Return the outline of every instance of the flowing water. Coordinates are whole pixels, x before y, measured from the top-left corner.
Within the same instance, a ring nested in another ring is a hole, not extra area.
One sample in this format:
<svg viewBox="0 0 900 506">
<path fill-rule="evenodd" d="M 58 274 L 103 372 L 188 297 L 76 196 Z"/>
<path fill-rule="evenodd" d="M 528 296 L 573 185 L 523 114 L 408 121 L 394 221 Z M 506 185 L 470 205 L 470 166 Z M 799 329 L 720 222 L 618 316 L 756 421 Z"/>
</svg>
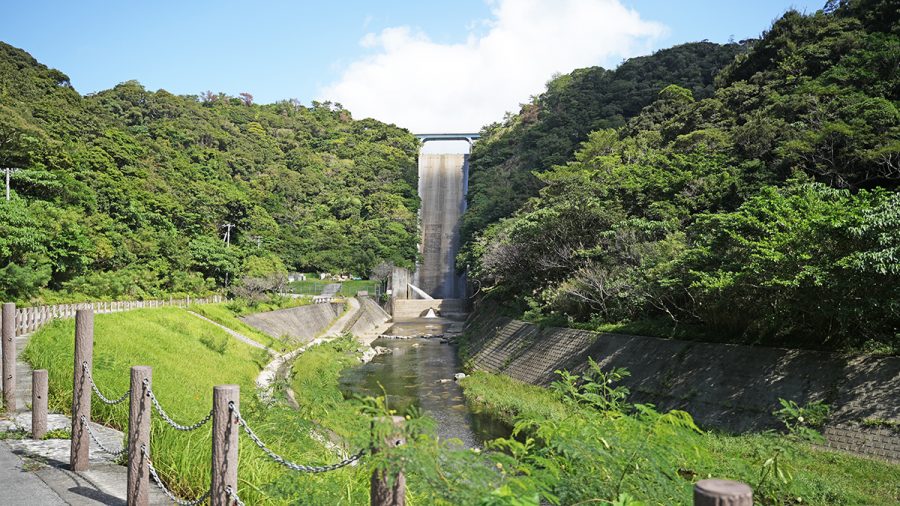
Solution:
<svg viewBox="0 0 900 506">
<path fill-rule="evenodd" d="M 442 439 L 456 439 L 469 447 L 481 447 L 484 442 L 499 437 L 508 437 L 511 428 L 485 414 L 472 410 L 466 403 L 462 389 L 453 379 L 460 368 L 455 348 L 436 339 L 413 338 L 409 339 L 378 339 L 372 345 L 391 349 L 392 353 L 375 357 L 370 363 L 345 370 L 341 378 L 341 387 L 346 397 L 354 394 L 378 396 L 386 394 L 389 407 L 402 414 L 413 405 L 424 411 L 437 422 L 437 435 Z M 439 319 L 429 320 L 421 319 L 413 322 L 397 323 L 388 331 L 394 335 L 442 334 L 448 322 Z"/>
</svg>

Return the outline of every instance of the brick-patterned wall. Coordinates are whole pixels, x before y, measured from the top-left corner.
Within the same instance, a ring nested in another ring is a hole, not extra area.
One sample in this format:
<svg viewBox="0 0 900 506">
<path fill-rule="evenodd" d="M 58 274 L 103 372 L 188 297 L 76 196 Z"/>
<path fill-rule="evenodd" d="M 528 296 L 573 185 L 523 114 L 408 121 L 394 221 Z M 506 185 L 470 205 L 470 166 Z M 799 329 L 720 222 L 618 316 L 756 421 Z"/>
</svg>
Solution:
<svg viewBox="0 0 900 506">
<path fill-rule="evenodd" d="M 833 406 L 832 422 L 825 432 L 829 447 L 900 461 L 900 430 L 893 428 L 875 428 L 862 425 L 863 420 L 900 421 L 900 358 L 848 358 L 820 352 L 696 342 L 592 332 L 561 328 L 545 328 L 500 316 L 488 309 L 480 309 L 467 321 L 468 351 L 474 368 L 503 374 L 528 383 L 545 386 L 556 379 L 555 370 L 581 371 L 590 356 L 605 368 L 625 366 L 632 374 L 624 383 L 631 389 L 633 401 L 653 403 L 662 409 L 683 409 L 691 413 L 699 424 L 736 432 L 779 427 L 771 412 L 779 408 L 778 398 L 785 398 L 801 403 L 821 400 Z"/>
<path fill-rule="evenodd" d="M 856 423 L 831 424 L 823 431 L 827 442 L 824 446 L 856 454 L 879 457 L 886 460 L 900 462 L 900 427 L 874 427 L 866 426 Z"/>
</svg>

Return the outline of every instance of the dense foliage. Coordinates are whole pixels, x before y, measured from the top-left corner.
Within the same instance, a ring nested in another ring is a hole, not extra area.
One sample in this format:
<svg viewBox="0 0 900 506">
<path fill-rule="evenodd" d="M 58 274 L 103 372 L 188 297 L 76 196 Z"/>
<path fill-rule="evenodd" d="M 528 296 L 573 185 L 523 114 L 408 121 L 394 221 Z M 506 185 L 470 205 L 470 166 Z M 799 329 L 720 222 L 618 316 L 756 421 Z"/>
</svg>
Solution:
<svg viewBox="0 0 900 506">
<path fill-rule="evenodd" d="M 523 106 L 520 114 L 508 116 L 504 122 L 488 125 L 482 130 L 483 138 L 475 145 L 470 161 L 469 206 L 461 229 L 464 240 L 487 225 L 511 214 L 540 188 L 540 182 L 532 173 L 571 160 L 573 152 L 591 131 L 604 128 L 618 128 L 652 102 L 661 88 L 670 84 L 677 84 L 690 90 L 698 99 L 713 95 L 715 74 L 745 48 L 745 44 L 719 45 L 708 41 L 682 45 L 659 51 L 652 55 L 629 59 L 613 71 L 598 67 L 578 69 L 569 74 L 556 77 L 548 82 L 546 91 Z"/>
<path fill-rule="evenodd" d="M 900 175 L 900 16 L 895 3 L 878 0 L 834 2 L 815 14 L 786 13 L 766 34 L 716 76 L 716 92 L 701 100 L 690 90 L 672 83 L 659 91 L 657 99 L 619 129 L 595 129 L 569 162 L 543 168 L 538 176 L 545 187 L 513 217 L 488 226 L 470 243 L 459 259 L 484 292 L 515 300 L 529 315 L 565 324 L 593 325 L 664 318 L 671 325 L 694 325 L 725 340 L 833 349 L 873 346 L 888 352 L 900 350 L 900 197 L 896 191 Z"/>
<path fill-rule="evenodd" d="M 516 426 L 516 437 L 492 442 L 490 448 L 503 450 L 502 454 L 491 453 L 487 456 L 498 461 L 504 474 L 504 484 L 479 502 L 468 497 L 453 504 L 611 504 L 620 506 L 692 504 L 692 484 L 709 476 L 749 483 L 759 504 L 893 504 L 900 500 L 900 482 L 896 481 L 897 465 L 817 449 L 794 433 L 784 436 L 772 432 L 734 436 L 699 431 L 687 412 L 658 413 L 652 406 L 627 403 L 628 391 L 615 382 L 627 370 L 603 371 L 592 363 L 584 374 L 577 377 L 563 371 L 559 382 L 550 390 L 518 382 L 505 376 L 477 372 L 461 381 L 467 396 L 487 411 L 501 416 Z M 516 499 L 503 501 L 504 491 Z"/>
<path fill-rule="evenodd" d="M 144 296 L 176 291 L 202 291 L 246 273 L 252 276 L 287 270 L 328 271 L 366 275 L 380 260 L 411 266 L 416 253 L 416 140 L 407 131 L 371 120 L 356 121 L 339 105 L 326 102 L 305 107 L 293 100 L 267 105 L 253 104 L 250 94 L 233 97 L 208 92 L 200 96 L 175 96 L 163 90 L 150 92 L 133 80 L 88 97 L 79 96 L 62 72 L 41 65 L 23 51 L 0 42 L 0 167 L 21 167 L 12 177 L 12 200 L 0 204 L 0 299 L 28 299 L 45 287 L 93 296 Z M 225 224 L 232 224 L 229 246 L 224 243 Z"/>
</svg>

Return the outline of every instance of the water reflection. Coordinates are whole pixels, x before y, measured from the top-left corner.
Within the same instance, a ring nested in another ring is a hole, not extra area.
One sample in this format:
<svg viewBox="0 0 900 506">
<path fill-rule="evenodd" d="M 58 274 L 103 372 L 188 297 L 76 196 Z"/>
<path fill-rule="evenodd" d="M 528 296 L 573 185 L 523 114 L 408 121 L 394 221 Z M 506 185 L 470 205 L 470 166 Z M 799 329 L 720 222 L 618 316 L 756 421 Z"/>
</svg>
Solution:
<svg viewBox="0 0 900 506">
<path fill-rule="evenodd" d="M 496 421 L 487 415 L 471 411 L 466 404 L 462 390 L 452 377 L 460 370 L 455 350 L 451 345 L 443 344 L 437 339 L 378 339 L 372 345 L 392 349 L 392 354 L 377 356 L 368 364 L 345 370 L 341 378 L 341 387 L 346 397 L 354 394 L 378 396 L 386 394 L 389 407 L 402 414 L 412 405 L 426 411 L 437 423 L 437 434 L 442 439 L 457 439 L 468 447 L 480 447 L 486 440 L 509 436 L 509 427 Z M 417 322 L 397 323 L 392 328 L 393 335 L 443 334 L 447 321 L 426 320 L 422 323 Z"/>
</svg>

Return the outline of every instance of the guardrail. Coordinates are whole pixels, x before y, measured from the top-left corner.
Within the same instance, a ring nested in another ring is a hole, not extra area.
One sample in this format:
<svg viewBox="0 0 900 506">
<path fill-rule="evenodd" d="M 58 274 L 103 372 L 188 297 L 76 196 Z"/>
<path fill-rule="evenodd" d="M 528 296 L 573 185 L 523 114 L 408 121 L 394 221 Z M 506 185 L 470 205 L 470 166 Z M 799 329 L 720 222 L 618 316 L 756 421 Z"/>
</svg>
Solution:
<svg viewBox="0 0 900 506">
<path fill-rule="evenodd" d="M 207 297 L 195 298 L 188 297 L 179 299 L 169 298 L 168 300 L 162 299 L 131 301 L 92 302 L 69 304 L 46 305 L 16 309 L 15 330 L 17 336 L 35 331 L 43 325 L 55 319 L 64 319 L 73 318 L 78 309 L 90 309 L 98 313 L 111 313 L 139 309 L 171 306 L 178 307 L 186 307 L 192 304 L 218 303 L 226 300 L 221 294 Z"/>
<path fill-rule="evenodd" d="M 152 388 L 152 368 L 148 366 L 131 366 L 130 371 L 130 389 L 117 397 L 106 395 L 92 377 L 94 322 L 94 309 L 84 308 L 75 310 L 74 369 L 70 469 L 77 472 L 89 470 L 90 440 L 94 441 L 101 450 L 114 456 L 127 456 L 127 505 L 143 506 L 148 505 L 150 479 L 176 504 L 184 506 L 196 505 L 207 501 L 214 506 L 245 506 L 238 494 L 238 439 L 241 431 L 271 460 L 293 471 L 305 473 L 324 473 L 345 467 L 380 449 L 404 444 L 402 429 L 404 418 L 396 416 L 382 422 L 391 422 L 393 429 L 376 436 L 373 423 L 372 448 L 364 448 L 336 463 L 318 466 L 292 462 L 269 448 L 240 413 L 239 385 L 218 385 L 213 387 L 212 405 L 209 413 L 199 420 L 186 425 L 176 422 L 162 406 Z M 211 454 L 212 470 L 210 486 L 200 497 L 189 499 L 179 498 L 165 485 L 153 463 L 150 450 L 150 423 L 154 411 L 173 429 L 179 431 L 194 431 L 212 422 Z M 127 444 L 121 449 L 108 448 L 91 429 L 91 402 L 94 395 L 105 404 L 114 405 L 129 401 Z M 752 491 L 746 484 L 725 480 L 700 480 L 694 486 L 694 506 L 715 506 L 726 504 L 736 506 L 753 506 Z M 374 506 L 403 506 L 405 502 L 405 478 L 402 471 L 389 477 L 385 470 L 375 469 L 371 477 L 370 504 Z M 36 440 L 46 433 L 48 383 L 46 370 L 33 371 L 32 435 Z M 15 308 L 13 304 L 4 304 L 2 313 L 3 399 L 14 398 L 14 385 L 8 390 L 6 361 L 10 342 L 14 343 L 14 328 Z"/>
</svg>

